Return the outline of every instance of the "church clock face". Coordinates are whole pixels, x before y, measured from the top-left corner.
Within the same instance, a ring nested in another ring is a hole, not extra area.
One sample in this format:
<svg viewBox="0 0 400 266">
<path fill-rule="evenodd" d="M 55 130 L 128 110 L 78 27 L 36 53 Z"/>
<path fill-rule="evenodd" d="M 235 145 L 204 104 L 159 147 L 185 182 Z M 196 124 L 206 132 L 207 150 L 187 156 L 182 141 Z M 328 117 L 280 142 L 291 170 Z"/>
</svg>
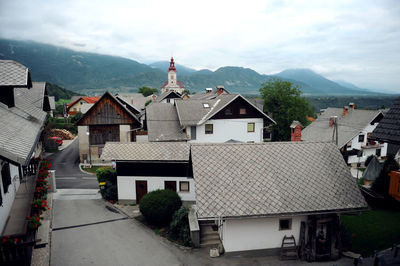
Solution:
<svg viewBox="0 0 400 266">
<path fill-rule="evenodd" d="M 170 79 L 173 80 L 174 78 L 173 74 L 172 76 L 171 74 Z"/>
</svg>

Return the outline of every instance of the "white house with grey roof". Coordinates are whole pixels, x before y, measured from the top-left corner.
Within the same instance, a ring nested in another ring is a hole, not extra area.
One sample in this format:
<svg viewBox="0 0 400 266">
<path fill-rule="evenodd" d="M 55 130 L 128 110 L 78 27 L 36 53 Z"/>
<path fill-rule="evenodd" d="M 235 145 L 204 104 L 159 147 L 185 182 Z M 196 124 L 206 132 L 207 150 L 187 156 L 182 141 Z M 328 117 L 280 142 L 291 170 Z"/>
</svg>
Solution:
<svg viewBox="0 0 400 266">
<path fill-rule="evenodd" d="M 185 143 L 116 143 L 109 142 L 105 146 L 102 154 L 101 159 L 107 161 L 116 161 L 118 192 L 118 197 L 119 201 L 140 203 L 141 198 L 149 192 L 159 189 L 169 189 L 177 192 L 183 201 L 187 203 L 195 203 L 195 190 L 190 161 L 189 162 L 190 150 L 190 145 Z"/>
<path fill-rule="evenodd" d="M 14 61 L 8 60 L 0 60 L 0 163 L 0 228 L 1 236 L 15 235 L 22 236 L 26 233 L 26 217 L 30 212 L 31 201 L 33 197 L 33 190 L 35 186 L 34 180 L 35 176 L 31 176 L 29 169 L 35 159 L 41 155 L 41 151 L 40 136 L 43 129 L 47 114 L 44 111 L 45 88 L 42 83 L 35 83 L 33 87 L 28 68 Z"/>
<path fill-rule="evenodd" d="M 380 110 L 362 110 L 354 108 L 354 104 L 342 108 L 328 108 L 311 124 L 302 130 L 301 137 L 303 141 L 323 141 L 336 143 L 336 132 L 334 120 L 337 119 L 337 146 L 342 152 L 347 163 L 355 167 L 359 163 L 364 163 L 367 157 L 371 155 L 375 155 L 379 158 L 384 158 L 387 153 L 387 143 L 370 140 L 369 136 L 377 126 L 385 114 Z"/>
<path fill-rule="evenodd" d="M 197 217 L 201 227 L 211 224 L 215 224 L 222 243 L 226 252 L 257 251 L 269 252 L 280 251 L 283 237 L 293 235 L 300 250 L 309 250 L 308 259 L 315 260 L 326 258 L 334 259 L 339 257 L 338 240 L 339 213 L 360 211 L 365 209 L 367 205 L 336 146 L 331 143 L 276 142 L 257 144 L 192 144 L 191 149 L 193 176 L 195 181 Z M 323 235 L 325 241 L 318 242 L 318 235 Z"/>
<path fill-rule="evenodd" d="M 264 133 L 272 123 L 276 123 L 271 118 L 239 94 L 212 94 L 205 98 L 197 99 L 175 99 L 174 105 L 165 106 L 165 103 L 152 103 L 146 110 L 147 127 L 149 136 L 149 141 L 187 141 L 193 143 L 201 143 L 208 142 L 221 143 L 229 141 L 232 142 L 262 142 L 265 138 Z"/>
</svg>

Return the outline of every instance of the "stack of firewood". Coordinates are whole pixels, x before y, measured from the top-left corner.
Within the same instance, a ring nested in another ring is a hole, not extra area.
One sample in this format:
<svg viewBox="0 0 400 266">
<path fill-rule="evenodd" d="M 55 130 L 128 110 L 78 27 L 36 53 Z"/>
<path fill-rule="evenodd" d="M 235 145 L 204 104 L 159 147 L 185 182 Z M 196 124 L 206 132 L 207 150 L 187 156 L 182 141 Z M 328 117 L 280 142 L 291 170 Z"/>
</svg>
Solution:
<svg viewBox="0 0 400 266">
<path fill-rule="evenodd" d="M 60 137 L 64 140 L 70 140 L 74 139 L 74 135 L 72 133 L 65 129 L 51 129 L 50 132 L 50 136 L 53 136 Z"/>
</svg>

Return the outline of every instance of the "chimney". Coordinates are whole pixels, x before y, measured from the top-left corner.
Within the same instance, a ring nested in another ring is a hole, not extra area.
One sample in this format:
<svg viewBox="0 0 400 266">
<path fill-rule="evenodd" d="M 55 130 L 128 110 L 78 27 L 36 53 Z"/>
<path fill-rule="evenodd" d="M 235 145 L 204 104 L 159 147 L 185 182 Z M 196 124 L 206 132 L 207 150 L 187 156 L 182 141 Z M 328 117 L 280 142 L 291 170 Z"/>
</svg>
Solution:
<svg viewBox="0 0 400 266">
<path fill-rule="evenodd" d="M 154 93 L 152 96 L 152 101 L 154 102 L 156 99 L 156 95 Z"/>
<path fill-rule="evenodd" d="M 331 116 L 329 120 L 329 127 L 333 127 L 334 124 L 337 117 L 338 116 Z"/>
<path fill-rule="evenodd" d="M 302 124 L 298 121 L 294 120 L 291 125 L 290 127 L 291 129 L 291 140 L 292 142 L 296 142 L 301 141 L 301 136 Z"/>
<path fill-rule="evenodd" d="M 222 85 L 216 87 L 216 94 L 219 95 L 223 94 L 224 90 L 225 92 L 224 86 L 220 86 Z"/>
<path fill-rule="evenodd" d="M 349 108 L 348 106 L 344 106 L 343 109 L 343 117 L 347 115 Z"/>
<path fill-rule="evenodd" d="M 208 94 L 212 93 L 213 89 L 211 88 L 206 88 L 206 94 Z"/>
<path fill-rule="evenodd" d="M 356 109 L 355 108 L 355 104 L 351 102 L 350 104 L 349 102 L 349 108 L 352 110 Z"/>
</svg>

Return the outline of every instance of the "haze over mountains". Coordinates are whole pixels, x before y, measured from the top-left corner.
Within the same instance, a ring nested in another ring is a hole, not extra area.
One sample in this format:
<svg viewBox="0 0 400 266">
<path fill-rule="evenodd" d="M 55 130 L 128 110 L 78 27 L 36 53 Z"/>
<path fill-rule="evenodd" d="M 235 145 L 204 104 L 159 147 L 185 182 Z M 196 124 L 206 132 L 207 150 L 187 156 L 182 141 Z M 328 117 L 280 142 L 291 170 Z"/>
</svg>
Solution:
<svg viewBox="0 0 400 266">
<path fill-rule="evenodd" d="M 133 91 L 142 86 L 148 86 L 158 88 L 167 80 L 168 61 L 161 61 L 147 65 L 125 58 L 98 54 L 74 51 L 69 49 L 28 41 L 20 41 L 0 39 L 0 59 L 8 59 L 17 61 L 27 66 L 30 70 L 34 81 L 45 81 L 56 84 L 71 90 L 88 93 L 99 93 L 107 89 L 113 89 L 119 91 Z M 304 95 L 371 95 L 379 93 L 359 88 L 342 80 L 340 83 L 329 80 L 308 69 L 289 69 L 274 75 L 263 75 L 249 68 L 235 67 L 229 66 L 220 68 L 214 71 L 206 70 L 196 70 L 177 64 L 178 77 L 189 91 L 202 91 L 208 87 L 215 87 L 222 84 L 228 91 L 245 94 L 257 94 L 261 84 L 276 76 L 300 86 Z"/>
</svg>

